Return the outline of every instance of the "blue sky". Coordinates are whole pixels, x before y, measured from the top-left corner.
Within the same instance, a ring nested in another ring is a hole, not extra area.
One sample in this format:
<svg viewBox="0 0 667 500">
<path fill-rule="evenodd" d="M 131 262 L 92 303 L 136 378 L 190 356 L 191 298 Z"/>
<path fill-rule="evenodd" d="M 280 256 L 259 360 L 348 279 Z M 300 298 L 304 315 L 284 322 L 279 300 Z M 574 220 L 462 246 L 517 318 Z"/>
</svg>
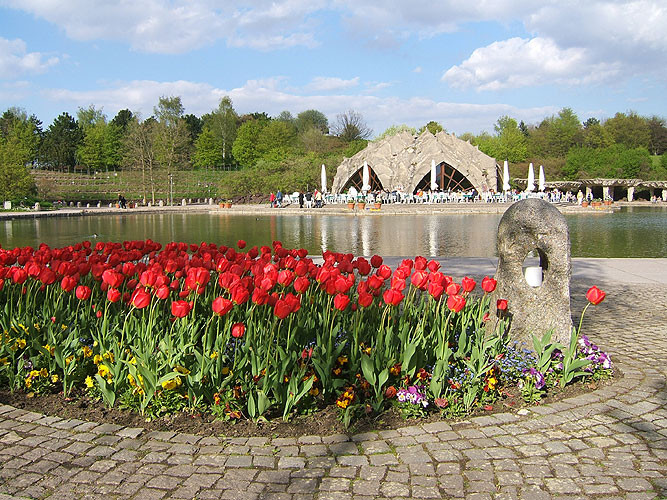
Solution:
<svg viewBox="0 0 667 500">
<path fill-rule="evenodd" d="M 443 0 L 438 1 L 368 0 L 260 0 L 241 2 L 233 0 L 0 0 L 0 109 L 17 106 L 37 115 L 46 127 L 64 110 L 74 115 L 79 107 L 94 105 L 111 117 L 125 107 L 149 117 L 160 96 L 181 96 L 186 112 L 201 115 L 214 109 L 222 96 L 229 95 L 238 113 L 264 111 L 273 116 L 286 109 L 295 115 L 306 109 L 319 109 L 333 122 L 338 114 L 351 109 L 360 113 L 377 135 L 390 125 L 404 123 L 417 128 L 433 119 L 453 133 L 490 131 L 500 115 L 509 115 L 530 125 L 571 106 L 582 121 L 590 117 L 605 119 L 620 111 L 667 117 L 667 5 L 664 0 L 612 1 Z"/>
</svg>

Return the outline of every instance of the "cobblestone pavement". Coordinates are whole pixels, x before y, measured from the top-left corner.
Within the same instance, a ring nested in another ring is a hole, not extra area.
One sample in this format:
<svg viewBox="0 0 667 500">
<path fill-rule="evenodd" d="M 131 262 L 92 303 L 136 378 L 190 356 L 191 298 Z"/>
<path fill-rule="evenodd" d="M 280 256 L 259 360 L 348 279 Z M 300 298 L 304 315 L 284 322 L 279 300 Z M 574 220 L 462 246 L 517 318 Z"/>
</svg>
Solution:
<svg viewBox="0 0 667 500">
<path fill-rule="evenodd" d="M 524 415 L 505 413 L 477 417 L 461 422 L 443 422 L 409 426 L 398 430 L 354 435 L 307 436 L 280 439 L 203 437 L 60 419 L 0 405 L 0 498 L 83 498 L 282 499 L 461 498 L 573 498 L 638 499 L 667 497 L 667 418 L 665 382 L 667 364 L 667 287 L 652 285 L 607 287 L 607 299 L 596 308 L 588 308 L 583 331 L 608 352 L 624 376 L 600 390 L 548 405 L 533 407 Z M 573 311 L 576 319 L 585 303 L 583 284 L 573 287 Z"/>
</svg>

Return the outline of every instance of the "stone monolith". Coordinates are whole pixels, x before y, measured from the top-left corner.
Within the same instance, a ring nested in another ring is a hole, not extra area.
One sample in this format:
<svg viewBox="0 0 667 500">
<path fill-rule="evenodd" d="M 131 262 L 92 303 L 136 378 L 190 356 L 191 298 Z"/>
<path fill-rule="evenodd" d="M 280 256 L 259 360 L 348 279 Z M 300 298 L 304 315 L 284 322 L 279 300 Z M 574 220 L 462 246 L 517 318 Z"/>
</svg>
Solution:
<svg viewBox="0 0 667 500">
<path fill-rule="evenodd" d="M 506 312 L 511 321 L 510 334 L 512 339 L 526 342 L 532 349 L 532 333 L 540 336 L 553 329 L 552 341 L 557 341 L 567 345 L 572 328 L 570 305 L 570 288 L 571 268 L 569 230 L 564 216 L 551 204 L 540 199 L 526 199 L 513 204 L 505 213 L 499 223 L 497 241 L 498 260 L 496 298 L 508 299 L 508 308 Z M 541 286 L 533 287 L 528 284 L 524 276 L 523 267 L 527 256 L 535 250 L 539 258 L 543 276 Z"/>
</svg>

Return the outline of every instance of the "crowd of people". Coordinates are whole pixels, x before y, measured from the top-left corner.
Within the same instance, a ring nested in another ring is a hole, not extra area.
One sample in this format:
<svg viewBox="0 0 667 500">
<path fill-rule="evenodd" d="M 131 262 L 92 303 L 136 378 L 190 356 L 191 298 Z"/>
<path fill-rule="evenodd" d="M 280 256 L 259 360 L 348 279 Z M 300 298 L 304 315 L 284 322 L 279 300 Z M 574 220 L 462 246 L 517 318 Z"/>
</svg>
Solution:
<svg viewBox="0 0 667 500">
<path fill-rule="evenodd" d="M 275 193 L 271 191 L 269 199 L 271 209 L 272 208 L 281 208 L 289 205 L 298 203 L 300 208 L 322 208 L 325 203 L 324 197 L 319 190 L 315 189 L 313 192 L 309 191 L 305 192 L 299 191 L 289 195 L 285 195 L 279 190 Z"/>
</svg>

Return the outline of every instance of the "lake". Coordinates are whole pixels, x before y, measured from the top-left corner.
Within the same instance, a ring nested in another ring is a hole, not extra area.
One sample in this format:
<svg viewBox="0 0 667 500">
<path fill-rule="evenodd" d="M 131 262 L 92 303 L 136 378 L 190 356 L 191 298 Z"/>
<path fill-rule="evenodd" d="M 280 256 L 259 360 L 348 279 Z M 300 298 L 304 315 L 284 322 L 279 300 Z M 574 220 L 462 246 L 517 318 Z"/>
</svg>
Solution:
<svg viewBox="0 0 667 500">
<path fill-rule="evenodd" d="M 0 242 L 5 249 L 20 246 L 37 246 L 42 241 L 55 248 L 83 240 L 118 241 L 150 238 L 158 242 L 183 241 L 190 243 L 210 242 L 231 245 L 242 238 L 250 245 L 269 245 L 274 240 L 281 240 L 286 247 L 304 247 L 312 254 L 320 254 L 325 250 L 365 255 L 379 254 L 385 256 L 491 257 L 496 255 L 495 238 L 501 214 L 444 214 L 420 215 L 400 214 L 365 216 L 313 214 L 295 215 L 245 215 L 216 212 L 212 213 L 151 213 L 30 219 L 0 221 Z M 624 207 L 612 214 L 605 213 L 567 214 L 566 218 L 570 229 L 572 257 L 667 257 L 667 207 Z"/>
</svg>

